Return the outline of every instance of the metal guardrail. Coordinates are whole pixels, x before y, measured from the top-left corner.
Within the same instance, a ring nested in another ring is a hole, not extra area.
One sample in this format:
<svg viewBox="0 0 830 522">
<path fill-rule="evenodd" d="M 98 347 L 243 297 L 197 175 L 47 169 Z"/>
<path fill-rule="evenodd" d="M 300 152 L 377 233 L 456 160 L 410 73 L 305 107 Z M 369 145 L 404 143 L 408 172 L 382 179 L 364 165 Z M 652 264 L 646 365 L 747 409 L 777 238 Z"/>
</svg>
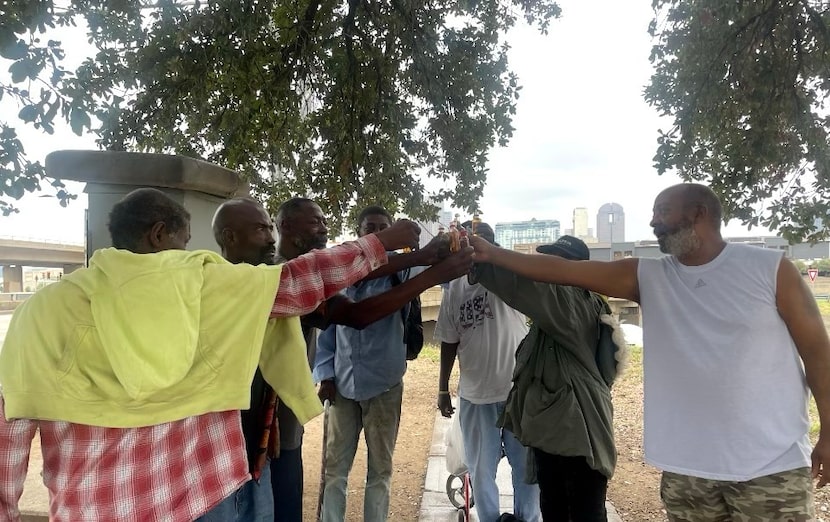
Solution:
<svg viewBox="0 0 830 522">
<path fill-rule="evenodd" d="M 71 241 L 67 241 L 63 239 L 40 237 L 35 237 L 19 236 L 0 234 L 0 240 L 6 240 L 26 242 L 70 246 L 84 246 L 84 242 Z"/>
<path fill-rule="evenodd" d="M 24 301 L 34 294 L 33 292 L 18 292 L 4 293 L 0 292 L 0 302 L 19 302 Z"/>
<path fill-rule="evenodd" d="M 815 294 L 814 296 L 816 300 L 823 300 L 830 301 L 830 294 Z"/>
</svg>

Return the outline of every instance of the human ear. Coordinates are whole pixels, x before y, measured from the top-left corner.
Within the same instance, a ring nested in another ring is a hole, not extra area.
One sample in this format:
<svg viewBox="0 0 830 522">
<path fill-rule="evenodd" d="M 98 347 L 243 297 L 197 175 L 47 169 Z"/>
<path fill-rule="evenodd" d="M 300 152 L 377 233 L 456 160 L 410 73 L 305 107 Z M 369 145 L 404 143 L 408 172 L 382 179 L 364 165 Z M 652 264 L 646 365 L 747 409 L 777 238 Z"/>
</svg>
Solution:
<svg viewBox="0 0 830 522">
<path fill-rule="evenodd" d="M 235 240 L 235 235 L 232 230 L 228 228 L 224 228 L 221 233 L 222 241 L 222 245 L 228 245 L 232 244 Z"/>
<path fill-rule="evenodd" d="M 166 226 L 162 220 L 154 224 L 150 229 L 148 233 L 148 241 L 155 251 L 156 250 L 161 249 L 165 244 L 166 237 L 168 234 Z"/>
<path fill-rule="evenodd" d="M 700 222 L 704 222 L 709 221 L 709 216 L 708 207 L 701 203 L 696 203 L 694 206 L 694 223 Z"/>
</svg>

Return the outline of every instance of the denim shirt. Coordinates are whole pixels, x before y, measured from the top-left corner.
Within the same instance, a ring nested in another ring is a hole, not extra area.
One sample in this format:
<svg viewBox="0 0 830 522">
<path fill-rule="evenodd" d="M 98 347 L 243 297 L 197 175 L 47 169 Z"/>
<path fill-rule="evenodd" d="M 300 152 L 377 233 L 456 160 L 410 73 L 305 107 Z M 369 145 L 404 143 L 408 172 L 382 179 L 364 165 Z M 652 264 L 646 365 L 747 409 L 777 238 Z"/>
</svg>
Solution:
<svg viewBox="0 0 830 522">
<path fill-rule="evenodd" d="M 406 370 L 406 348 L 403 340 L 404 328 L 401 310 L 396 311 L 361 330 L 334 324 L 319 334 L 314 375 L 316 381 L 334 378 L 338 393 L 349 399 L 360 401 L 375 397 L 400 383 Z M 392 276 L 360 281 L 342 292 L 350 299 L 357 302 L 389 290 L 393 285 Z M 397 273 L 402 282 L 422 271 L 422 267 L 415 267 Z"/>
</svg>

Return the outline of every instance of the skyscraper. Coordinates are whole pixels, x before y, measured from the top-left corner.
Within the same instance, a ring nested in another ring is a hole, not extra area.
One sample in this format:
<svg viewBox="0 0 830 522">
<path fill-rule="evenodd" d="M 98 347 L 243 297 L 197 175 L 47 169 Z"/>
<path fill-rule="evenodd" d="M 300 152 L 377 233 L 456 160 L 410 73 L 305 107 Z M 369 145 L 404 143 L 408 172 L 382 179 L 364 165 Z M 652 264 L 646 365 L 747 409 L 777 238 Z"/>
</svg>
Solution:
<svg viewBox="0 0 830 522">
<path fill-rule="evenodd" d="M 422 248 L 438 234 L 440 227 L 446 229 L 451 221 L 453 220 L 453 214 L 449 209 L 445 208 L 443 203 L 430 200 L 430 202 L 440 207 L 437 213 L 436 221 L 417 221 L 421 229 L 421 233 L 419 242 L 419 246 Z"/>
<path fill-rule="evenodd" d="M 581 207 L 573 209 L 573 224 L 572 235 L 578 238 L 583 238 L 589 235 L 588 220 L 588 213 L 587 208 Z"/>
<path fill-rule="evenodd" d="M 625 242 L 625 217 L 622 205 L 613 202 L 602 205 L 599 210 L 597 216 L 597 236 L 600 243 Z"/>
<path fill-rule="evenodd" d="M 503 223 L 496 223 L 494 231 L 496 242 L 506 249 L 513 249 L 515 244 L 550 243 L 556 242 L 560 235 L 560 222 L 557 220 L 536 220 L 535 218 L 528 221 L 511 222 Z"/>
</svg>

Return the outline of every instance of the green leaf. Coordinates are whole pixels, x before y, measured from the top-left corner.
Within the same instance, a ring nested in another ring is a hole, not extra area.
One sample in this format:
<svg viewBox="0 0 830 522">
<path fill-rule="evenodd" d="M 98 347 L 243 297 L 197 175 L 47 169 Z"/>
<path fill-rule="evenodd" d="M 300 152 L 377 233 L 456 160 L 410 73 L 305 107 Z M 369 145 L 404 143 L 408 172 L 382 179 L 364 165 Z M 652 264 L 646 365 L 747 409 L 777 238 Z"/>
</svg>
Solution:
<svg viewBox="0 0 830 522">
<path fill-rule="evenodd" d="M 74 106 L 70 111 L 70 125 L 73 132 L 77 135 L 82 135 L 85 127 L 90 129 L 91 125 L 90 115 L 85 111 Z"/>
<path fill-rule="evenodd" d="M 722 199 L 726 216 L 737 218 L 747 225 L 776 227 L 787 239 L 814 241 L 828 236 L 827 201 L 830 197 L 830 121 L 824 117 L 828 91 L 815 88 L 830 79 L 830 30 L 830 5 L 826 2 L 779 2 L 772 0 L 749 2 L 655 0 L 655 20 L 650 27 L 656 42 L 651 54 L 654 72 L 644 98 L 662 114 L 673 118 L 673 130 L 659 136 L 654 161 L 658 173 L 676 171 L 684 180 L 708 183 Z"/>
<path fill-rule="evenodd" d="M 19 60 L 10 65 L 9 70 L 13 83 L 19 83 L 29 78 L 33 70 L 31 61 L 27 60 Z"/>
<path fill-rule="evenodd" d="M 40 114 L 39 106 L 34 105 L 25 105 L 18 114 L 18 117 L 25 122 L 32 122 L 36 120 Z"/>
<path fill-rule="evenodd" d="M 503 35 L 523 19 L 544 33 L 560 11 L 554 0 L 526 0 L 442 2 L 287 2 L 283 0 L 188 2 L 121 0 L 113 2 L 69 2 L 65 12 L 53 9 L 50 2 L 11 2 L 9 18 L 19 21 L 11 33 L 32 35 L 27 52 L 11 65 L 11 81 L 53 86 L 54 97 L 43 101 L 37 123 L 45 132 L 52 132 L 58 109 L 77 135 L 90 130 L 93 113 L 102 123 L 95 131 L 100 145 L 109 149 L 188 154 L 234 169 L 249 181 L 256 196 L 273 207 L 292 194 L 307 194 L 320 202 L 335 232 L 363 205 L 378 203 L 416 218 L 433 217 L 436 207 L 428 199 L 421 176 L 437 178 L 448 188 L 433 195 L 470 210 L 476 207 L 487 180 L 486 156 L 491 147 L 509 142 L 520 86 L 509 68 Z M 72 70 L 63 70 L 62 35 L 49 29 L 75 23 L 85 21 L 87 36 L 98 53 Z M 25 154 L 19 154 L 12 179 L 40 176 L 35 172 L 26 174 Z M 5 93 L 17 99 L 28 97 L 13 87 Z"/>
<path fill-rule="evenodd" d="M 0 47 L 0 56 L 9 60 L 18 60 L 26 56 L 29 48 L 23 40 L 18 39 L 13 43 L 11 45 Z"/>
</svg>

